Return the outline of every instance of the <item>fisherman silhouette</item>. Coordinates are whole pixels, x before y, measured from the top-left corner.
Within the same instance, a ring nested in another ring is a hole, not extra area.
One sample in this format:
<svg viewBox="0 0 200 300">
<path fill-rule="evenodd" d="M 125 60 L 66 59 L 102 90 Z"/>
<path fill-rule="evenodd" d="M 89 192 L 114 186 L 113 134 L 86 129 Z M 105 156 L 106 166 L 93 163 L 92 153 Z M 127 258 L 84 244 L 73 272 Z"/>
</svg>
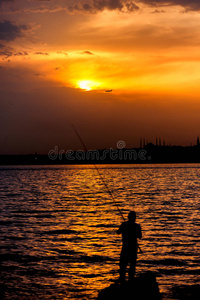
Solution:
<svg viewBox="0 0 200 300">
<path fill-rule="evenodd" d="M 130 211 L 128 215 L 128 221 L 122 223 L 117 231 L 118 234 L 122 234 L 122 248 L 120 258 L 120 268 L 119 272 L 120 276 L 119 280 L 120 282 L 124 282 L 125 281 L 126 271 L 128 264 L 130 264 L 129 273 L 129 281 L 132 281 L 134 278 L 136 265 L 137 255 L 138 244 L 137 243 L 137 238 L 142 238 L 141 228 L 139 224 L 135 223 L 136 218 L 136 214 L 135 211 Z"/>
</svg>

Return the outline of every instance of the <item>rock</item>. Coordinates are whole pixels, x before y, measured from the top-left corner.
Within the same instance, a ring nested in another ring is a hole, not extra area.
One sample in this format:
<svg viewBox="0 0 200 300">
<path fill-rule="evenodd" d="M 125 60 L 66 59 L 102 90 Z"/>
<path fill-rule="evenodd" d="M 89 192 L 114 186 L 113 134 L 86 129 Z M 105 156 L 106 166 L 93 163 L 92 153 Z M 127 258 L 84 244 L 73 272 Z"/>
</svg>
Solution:
<svg viewBox="0 0 200 300">
<path fill-rule="evenodd" d="M 149 299 L 160 300 L 162 299 L 156 279 L 154 273 L 148 272 L 143 274 L 142 274 L 138 277 L 135 278 L 133 282 L 116 283 L 112 284 L 108 287 L 102 290 L 99 294 L 97 299 L 100 300 L 112 300 L 110 299 L 119 300 L 145 300 Z"/>
<path fill-rule="evenodd" d="M 200 298 L 200 285 L 197 284 L 189 286 L 187 285 L 176 286 L 172 288 L 172 291 L 174 299 L 185 300 L 199 300 Z"/>
</svg>

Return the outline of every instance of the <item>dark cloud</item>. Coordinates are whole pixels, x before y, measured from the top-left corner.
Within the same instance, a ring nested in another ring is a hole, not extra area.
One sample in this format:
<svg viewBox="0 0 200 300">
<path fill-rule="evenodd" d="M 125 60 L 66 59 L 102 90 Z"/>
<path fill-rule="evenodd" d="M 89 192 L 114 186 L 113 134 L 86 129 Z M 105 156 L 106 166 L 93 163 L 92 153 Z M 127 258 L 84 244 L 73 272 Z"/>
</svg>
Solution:
<svg viewBox="0 0 200 300">
<path fill-rule="evenodd" d="M 21 37 L 23 36 L 23 32 L 28 29 L 26 25 L 18 25 L 8 20 L 3 20 L 5 21 L 0 21 L 0 40 L 8 41 L 12 41 L 19 37 Z"/>
<path fill-rule="evenodd" d="M 77 2 L 79 3 L 72 6 L 70 6 L 69 9 L 72 10 L 76 10 L 88 12 L 93 12 L 102 11 L 106 9 L 109 10 L 114 11 L 112 10 L 125 11 L 133 12 L 139 9 L 139 8 L 134 2 L 127 0 L 85 0 L 81 0 Z"/>
<path fill-rule="evenodd" d="M 56 71 L 63 70 L 66 70 L 66 66 L 64 64 L 61 66 L 59 66 L 53 69 Z"/>
<path fill-rule="evenodd" d="M 0 7 L 3 2 L 5 3 L 6 1 L 6 3 L 9 2 L 13 2 L 15 0 L 0 0 Z"/>
<path fill-rule="evenodd" d="M 165 6 L 169 6 L 178 5 L 183 7 L 187 10 L 200 10 L 200 1 L 198 0 L 150 0 L 152 1 L 146 0 L 145 0 L 140 1 L 148 5 L 156 7 Z"/>
<path fill-rule="evenodd" d="M 3 57 L 1 58 L 6 59 L 12 56 L 13 56 L 13 49 L 9 47 L 1 47 L 0 50 L 0 57 Z"/>
<path fill-rule="evenodd" d="M 133 0 L 135 1 L 127 0 L 78 0 L 77 3 L 69 7 L 70 10 L 77 11 L 82 11 L 94 13 L 98 11 L 102 11 L 106 9 L 111 11 L 116 10 L 121 11 L 134 12 L 140 9 L 138 5 L 142 3 L 152 7 L 158 8 L 162 7 L 178 5 L 181 6 L 187 10 L 191 10 L 196 11 L 200 10 L 200 1 L 198 0 L 139 0 Z"/>
<path fill-rule="evenodd" d="M 98 1 L 93 1 L 93 6 L 98 10 L 108 9 L 111 10 L 115 10 L 117 9 L 122 10 L 122 9 L 124 6 L 123 1 L 119 0 L 100 0 Z"/>
<path fill-rule="evenodd" d="M 44 55 L 48 56 L 50 54 L 46 52 L 36 52 L 35 55 Z"/>
<path fill-rule="evenodd" d="M 14 0 L 0 0 L 0 8 L 3 3 L 18 3 L 17 8 L 12 8 L 12 11 L 19 11 L 23 9 L 34 12 L 53 12 L 61 10 L 65 10 L 67 9 L 74 12 L 93 13 L 106 10 L 115 11 L 126 12 L 133 13 L 139 10 L 141 4 L 145 4 L 148 6 L 153 7 L 157 10 L 154 12 L 159 12 L 162 7 L 178 5 L 182 7 L 187 11 L 191 10 L 196 11 L 200 11 L 200 0 L 63 0 L 58 4 L 56 0 L 44 0 L 26 1 L 22 1 L 21 4 Z"/>
<path fill-rule="evenodd" d="M 132 2 L 128 2 L 127 4 L 126 2 L 126 7 L 129 12 L 134 12 L 138 10 L 139 8 L 136 4 Z"/>
<path fill-rule="evenodd" d="M 85 51 L 80 54 L 83 54 L 93 55 L 95 54 L 89 51 Z"/>
<path fill-rule="evenodd" d="M 34 76 L 38 77 L 42 76 L 43 77 L 47 76 L 43 73 L 35 73 Z"/>
<path fill-rule="evenodd" d="M 17 52 L 12 55 L 16 56 L 28 56 L 29 54 L 25 51 L 20 51 L 22 52 Z"/>
<path fill-rule="evenodd" d="M 14 49 L 10 47 L 8 47 L 2 44 L 0 44 L 0 57 L 4 60 L 9 58 L 13 56 L 27 56 L 29 55 L 28 52 L 24 51 L 18 51 L 18 52 Z"/>
<path fill-rule="evenodd" d="M 151 13 L 156 13 L 154 14 L 159 13 L 165 13 L 165 11 L 164 10 L 160 10 L 157 9 Z"/>
<path fill-rule="evenodd" d="M 15 52 L 13 48 L 5 46 L 6 45 L 0 44 L 0 56 L 2 59 L 3 60 L 7 59 L 13 56 Z"/>
</svg>

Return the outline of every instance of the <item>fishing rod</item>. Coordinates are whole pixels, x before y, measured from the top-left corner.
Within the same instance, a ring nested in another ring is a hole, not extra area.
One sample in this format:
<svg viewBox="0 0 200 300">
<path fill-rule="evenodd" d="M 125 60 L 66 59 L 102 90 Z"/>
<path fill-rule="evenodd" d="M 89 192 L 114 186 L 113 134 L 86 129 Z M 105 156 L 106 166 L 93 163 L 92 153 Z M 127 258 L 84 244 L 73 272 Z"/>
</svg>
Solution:
<svg viewBox="0 0 200 300">
<path fill-rule="evenodd" d="M 102 181 L 108 193 L 111 197 L 113 201 L 114 204 L 116 205 L 117 209 L 123 220 L 124 222 L 125 220 L 125 219 L 112 193 L 104 179 L 104 178 L 100 172 L 97 166 L 95 165 L 97 164 L 93 164 L 98 173 L 98 174 Z M 88 150 L 85 144 L 82 139 L 77 130 L 73 124 L 71 124 L 71 125 L 80 141 L 85 151 L 88 152 Z M 143 254 L 143 252 L 140 247 L 138 243 L 138 248 L 141 254 L 142 252 Z"/>
<path fill-rule="evenodd" d="M 125 220 L 125 219 L 113 195 L 104 179 L 104 178 L 95 164 L 94 165 L 95 169 L 97 170 L 98 174 L 102 181 L 108 193 L 111 197 L 117 208 L 117 209 L 123 220 L 124 222 Z M 82 145 L 83 146 L 85 151 L 88 152 L 88 150 L 78 132 L 72 123 L 72 126 L 74 130 Z"/>
</svg>

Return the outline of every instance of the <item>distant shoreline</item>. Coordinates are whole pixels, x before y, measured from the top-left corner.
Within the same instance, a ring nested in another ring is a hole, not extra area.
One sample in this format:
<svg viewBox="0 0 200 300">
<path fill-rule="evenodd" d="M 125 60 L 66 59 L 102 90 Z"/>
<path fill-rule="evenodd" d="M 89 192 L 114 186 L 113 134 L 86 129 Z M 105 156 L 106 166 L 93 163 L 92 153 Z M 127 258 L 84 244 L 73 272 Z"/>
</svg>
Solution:
<svg viewBox="0 0 200 300">
<path fill-rule="evenodd" d="M 44 155 L 35 153 L 36 154 L 20 155 L 0 155 L 0 165 L 69 165 L 77 165 L 108 164 L 155 164 L 186 163 L 200 163 L 200 147 L 199 145 L 187 147 L 177 146 L 156 146 L 152 144 L 149 144 L 143 148 L 119 149 L 111 149 L 91 150 L 86 152 L 82 150 L 74 151 L 70 150 L 65 153 L 61 152 L 59 153 L 53 150 L 47 154 Z"/>
</svg>

